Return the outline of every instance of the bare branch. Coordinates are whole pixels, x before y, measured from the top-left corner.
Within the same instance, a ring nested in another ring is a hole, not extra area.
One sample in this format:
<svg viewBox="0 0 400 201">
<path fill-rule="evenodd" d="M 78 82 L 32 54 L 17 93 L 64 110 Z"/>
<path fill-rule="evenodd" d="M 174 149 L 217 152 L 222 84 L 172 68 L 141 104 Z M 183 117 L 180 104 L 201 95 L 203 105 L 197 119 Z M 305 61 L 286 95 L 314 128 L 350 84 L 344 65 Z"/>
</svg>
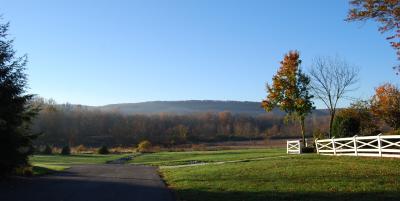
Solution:
<svg viewBox="0 0 400 201">
<path fill-rule="evenodd" d="M 358 68 L 349 64 L 343 59 L 337 56 L 335 57 L 318 57 L 314 59 L 312 67 L 309 72 L 311 79 L 311 89 L 314 96 L 322 101 L 326 106 L 329 110 L 331 115 L 330 130 L 331 131 L 332 122 L 335 114 L 336 109 L 338 104 L 341 99 L 348 98 L 346 95 L 350 92 L 355 90 L 354 85 L 358 82 L 358 78 L 359 70 Z"/>
</svg>

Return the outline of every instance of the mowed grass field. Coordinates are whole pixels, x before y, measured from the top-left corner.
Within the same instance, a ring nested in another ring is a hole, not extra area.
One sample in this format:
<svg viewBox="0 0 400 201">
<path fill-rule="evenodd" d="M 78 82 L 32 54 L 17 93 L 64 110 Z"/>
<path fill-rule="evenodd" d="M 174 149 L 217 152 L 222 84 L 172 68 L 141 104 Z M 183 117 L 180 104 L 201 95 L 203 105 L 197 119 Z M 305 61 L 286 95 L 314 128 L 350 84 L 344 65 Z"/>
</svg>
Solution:
<svg viewBox="0 0 400 201">
<path fill-rule="evenodd" d="M 218 162 L 229 161 L 246 160 L 250 160 L 268 157 L 280 156 L 285 155 L 285 149 L 245 149 L 243 150 L 233 150 L 211 151 L 199 151 L 177 152 L 162 152 L 150 154 L 144 154 L 138 157 L 131 161 L 131 163 L 136 164 L 141 164 L 159 166 L 171 166 L 192 164 L 205 163 Z"/>
<path fill-rule="evenodd" d="M 33 167 L 33 174 L 36 175 L 46 174 L 53 171 L 62 171 L 68 168 L 72 165 L 89 164 L 103 164 L 107 162 L 128 156 L 128 154 L 112 154 L 108 155 L 90 154 L 86 154 L 64 155 L 60 155 L 36 155 L 32 156 L 29 160 Z"/>
<path fill-rule="evenodd" d="M 175 192 L 180 201 L 219 201 L 223 200 L 236 201 L 283 200 L 310 200 L 314 201 L 337 200 L 400 200 L 400 159 L 378 158 L 321 156 L 315 154 L 293 155 L 286 155 L 284 149 L 252 149 L 248 150 L 217 151 L 207 152 L 166 152 L 151 154 L 145 154 L 134 159 L 133 163 L 160 165 L 160 171 L 166 182 Z M 209 163 L 199 165 L 198 162 Z M 192 166 L 183 166 L 186 164 L 192 164 Z"/>
</svg>

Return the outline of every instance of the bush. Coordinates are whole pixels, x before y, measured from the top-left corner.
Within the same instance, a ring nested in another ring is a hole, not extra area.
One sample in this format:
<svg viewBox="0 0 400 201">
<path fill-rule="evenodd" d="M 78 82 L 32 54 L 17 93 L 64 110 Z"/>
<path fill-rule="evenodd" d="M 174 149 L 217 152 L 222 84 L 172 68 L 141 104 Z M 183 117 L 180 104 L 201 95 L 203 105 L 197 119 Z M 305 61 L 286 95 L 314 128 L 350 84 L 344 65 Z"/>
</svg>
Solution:
<svg viewBox="0 0 400 201">
<path fill-rule="evenodd" d="M 137 148 L 137 151 L 142 153 L 146 153 L 150 152 L 152 147 L 151 143 L 147 140 L 143 140 L 145 141 L 140 142 Z"/>
<path fill-rule="evenodd" d="M 383 134 L 388 135 L 400 135 L 400 129 L 396 130 L 390 131 L 386 133 Z"/>
<path fill-rule="evenodd" d="M 75 148 L 76 153 L 82 153 L 88 150 L 87 149 L 84 145 L 80 145 Z"/>
<path fill-rule="evenodd" d="M 327 133 L 323 132 L 319 129 L 315 129 L 313 132 L 313 138 L 314 140 L 319 139 L 326 139 L 327 135 Z"/>
<path fill-rule="evenodd" d="M 302 147 L 302 151 L 301 149 L 302 153 L 314 153 L 315 152 L 315 148 L 313 147 Z"/>
<path fill-rule="evenodd" d="M 117 146 L 119 147 L 114 147 L 109 149 L 110 153 L 118 153 L 116 154 L 130 153 L 135 152 L 133 151 L 137 148 L 129 147 L 125 147 Z"/>
<path fill-rule="evenodd" d="M 102 146 L 97 152 L 99 153 L 97 154 L 101 154 L 105 155 L 110 153 L 107 147 L 108 146 Z"/>
<path fill-rule="evenodd" d="M 51 155 L 53 153 L 52 148 L 48 145 L 46 145 L 42 152 L 43 155 Z"/>
<path fill-rule="evenodd" d="M 360 121 L 357 117 L 343 113 L 339 113 L 335 118 L 333 122 L 332 129 L 332 136 L 337 137 L 351 137 L 358 134 L 360 131 Z"/>
<path fill-rule="evenodd" d="M 61 151 L 61 155 L 70 155 L 71 154 L 71 150 L 69 146 L 64 146 Z"/>
<path fill-rule="evenodd" d="M 27 166 L 22 166 L 15 168 L 15 170 L 14 171 L 15 175 L 22 176 L 31 176 L 33 175 L 33 171 L 32 166 L 26 165 Z"/>
</svg>

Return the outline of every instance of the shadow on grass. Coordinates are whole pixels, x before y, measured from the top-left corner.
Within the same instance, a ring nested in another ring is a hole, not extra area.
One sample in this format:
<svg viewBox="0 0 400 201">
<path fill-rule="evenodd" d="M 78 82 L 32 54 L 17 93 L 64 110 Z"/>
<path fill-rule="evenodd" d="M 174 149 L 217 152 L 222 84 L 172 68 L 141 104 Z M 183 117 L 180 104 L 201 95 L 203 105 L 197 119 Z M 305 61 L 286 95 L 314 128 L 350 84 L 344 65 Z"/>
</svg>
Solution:
<svg viewBox="0 0 400 201">
<path fill-rule="evenodd" d="M 277 192 L 273 191 L 253 192 L 215 192 L 196 190 L 177 190 L 175 193 L 177 194 L 178 200 L 193 201 L 262 201 L 384 201 L 398 201 L 400 197 L 400 191 L 372 192 Z"/>
<path fill-rule="evenodd" d="M 43 175 L 50 174 L 58 172 L 59 171 L 51 170 L 51 169 L 39 166 L 33 166 L 32 169 L 33 175 Z"/>
</svg>

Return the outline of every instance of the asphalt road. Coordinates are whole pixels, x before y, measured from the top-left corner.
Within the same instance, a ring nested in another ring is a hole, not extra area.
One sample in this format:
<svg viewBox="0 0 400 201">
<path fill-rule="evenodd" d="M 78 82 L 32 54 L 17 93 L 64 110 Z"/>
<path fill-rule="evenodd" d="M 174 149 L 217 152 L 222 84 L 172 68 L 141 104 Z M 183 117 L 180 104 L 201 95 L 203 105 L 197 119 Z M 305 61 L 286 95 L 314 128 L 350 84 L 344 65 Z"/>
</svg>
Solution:
<svg viewBox="0 0 400 201">
<path fill-rule="evenodd" d="M 75 166 L 62 173 L 38 177 L 24 178 L 15 178 L 0 182 L 0 200 L 3 201 L 120 201 L 173 201 L 173 194 L 167 189 L 157 173 L 157 168 L 146 166 L 124 165 L 114 165 L 108 164 L 106 165 L 89 165 Z"/>
</svg>

